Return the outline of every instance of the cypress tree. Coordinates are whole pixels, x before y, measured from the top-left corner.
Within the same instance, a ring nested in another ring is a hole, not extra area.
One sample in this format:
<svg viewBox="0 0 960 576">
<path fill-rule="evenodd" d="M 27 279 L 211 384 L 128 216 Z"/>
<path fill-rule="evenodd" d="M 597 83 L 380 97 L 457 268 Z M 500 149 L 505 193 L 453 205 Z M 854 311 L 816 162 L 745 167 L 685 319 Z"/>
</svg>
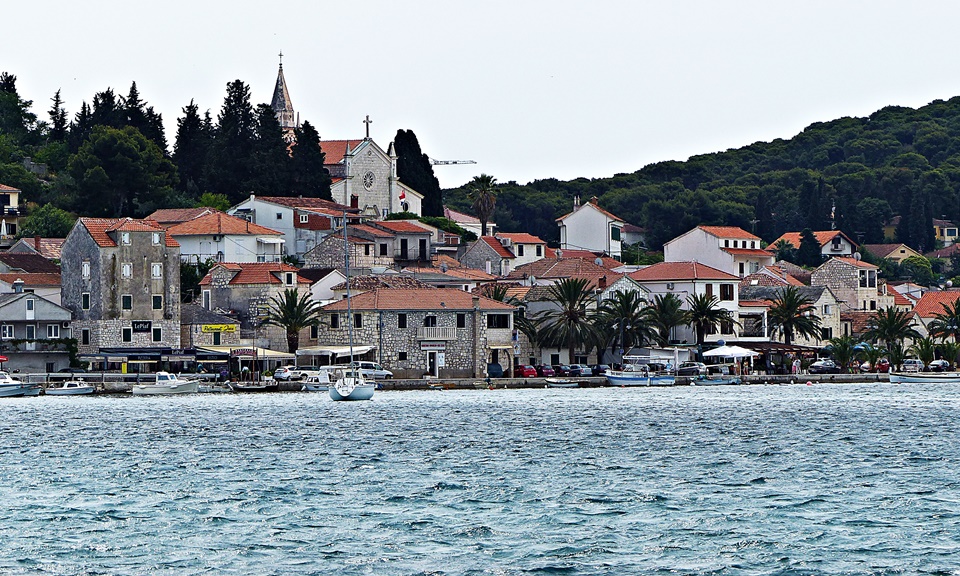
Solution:
<svg viewBox="0 0 960 576">
<path fill-rule="evenodd" d="M 397 155 L 397 174 L 400 181 L 409 186 L 424 196 L 422 204 L 422 216 L 443 216 L 443 202 L 441 189 L 438 180 L 435 176 L 428 156 L 422 152 L 417 138 L 413 131 L 400 129 L 397 133 L 394 140 L 395 151 Z"/>
<path fill-rule="evenodd" d="M 282 129 L 271 106 L 266 104 L 259 104 L 256 109 L 256 120 L 255 135 L 250 160 L 252 172 L 246 188 L 256 193 L 273 196 L 284 196 L 289 194 L 291 186 L 290 173 L 290 155 L 288 151 L 288 144 L 284 141 Z"/>
<path fill-rule="evenodd" d="M 810 228 L 806 228 L 801 232 L 800 241 L 800 246 L 798 250 L 798 258 L 802 265 L 814 267 L 819 266 L 823 261 L 820 243 L 818 241 Z"/>
<path fill-rule="evenodd" d="M 48 113 L 51 121 L 48 137 L 49 141 L 54 142 L 60 142 L 65 140 L 67 135 L 67 116 L 60 93 L 59 88 L 52 99 L 53 104 Z"/>
<path fill-rule="evenodd" d="M 173 159 L 178 168 L 179 176 L 178 190 L 188 192 L 191 197 L 197 197 L 206 189 L 203 175 L 206 157 L 211 145 L 212 137 L 208 112 L 205 120 L 198 115 L 198 107 L 192 99 L 189 104 L 182 109 L 184 116 L 177 120 L 178 128 L 174 146 Z"/>
<path fill-rule="evenodd" d="M 205 175 L 208 191 L 226 195 L 232 204 L 248 196 L 249 190 L 244 189 L 244 185 L 251 180 L 250 175 L 251 169 L 249 160 L 253 150 L 256 126 L 255 114 L 251 105 L 249 88 L 240 79 L 227 84 L 227 94 L 217 119 L 217 123 L 205 170 Z"/>
<path fill-rule="evenodd" d="M 331 180 L 328 170 L 324 167 L 325 155 L 321 148 L 319 135 L 317 131 L 308 121 L 304 121 L 301 127 L 295 129 L 296 143 L 292 148 L 292 168 L 293 178 L 292 191 L 293 195 L 301 195 L 305 197 L 314 197 L 332 200 L 330 188 Z"/>
</svg>

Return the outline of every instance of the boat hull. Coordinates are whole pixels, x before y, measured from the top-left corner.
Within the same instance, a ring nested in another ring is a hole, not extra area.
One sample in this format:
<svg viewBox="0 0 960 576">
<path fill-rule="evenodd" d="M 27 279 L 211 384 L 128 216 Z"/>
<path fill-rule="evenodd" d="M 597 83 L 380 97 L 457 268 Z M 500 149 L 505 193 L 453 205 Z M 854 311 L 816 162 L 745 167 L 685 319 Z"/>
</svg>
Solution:
<svg viewBox="0 0 960 576">
<path fill-rule="evenodd" d="M 889 381 L 896 384 L 903 383 L 951 383 L 960 384 L 960 373 L 956 372 L 930 373 L 907 373 L 889 372 Z"/>
<path fill-rule="evenodd" d="M 59 387 L 53 387 L 45 389 L 45 395 L 63 396 L 76 395 L 84 395 L 93 394 L 95 391 L 95 387 L 90 384 L 85 384 L 83 385 L 68 387 L 63 386 Z"/>
<path fill-rule="evenodd" d="M 337 401 L 351 401 L 370 400 L 374 394 L 376 386 L 375 384 L 362 384 L 354 387 L 352 391 L 345 396 L 338 392 L 335 386 L 330 386 L 328 391 L 331 399 Z"/>
<path fill-rule="evenodd" d="M 40 386 L 24 383 L 15 383 L 13 384 L 4 384 L 0 385 L 0 397 L 13 397 L 36 396 L 40 395 Z"/>
<path fill-rule="evenodd" d="M 671 375 L 644 375 L 641 373 L 625 373 L 609 372 L 606 376 L 608 383 L 612 386 L 671 386 L 675 384 L 675 377 Z"/>
<path fill-rule="evenodd" d="M 252 385 L 244 385 L 237 383 L 231 382 L 227 385 L 235 392 L 255 393 L 256 392 L 279 392 L 279 383 L 275 382 L 270 384 Z"/>
<path fill-rule="evenodd" d="M 199 388 L 199 381 L 184 381 L 171 384 L 142 384 L 134 385 L 132 389 L 133 395 L 168 395 L 197 393 Z"/>
<path fill-rule="evenodd" d="M 722 378 L 710 378 L 696 379 L 690 382 L 692 386 L 711 386 L 734 385 L 738 385 L 742 383 L 741 379 L 738 377 L 724 377 Z"/>
</svg>

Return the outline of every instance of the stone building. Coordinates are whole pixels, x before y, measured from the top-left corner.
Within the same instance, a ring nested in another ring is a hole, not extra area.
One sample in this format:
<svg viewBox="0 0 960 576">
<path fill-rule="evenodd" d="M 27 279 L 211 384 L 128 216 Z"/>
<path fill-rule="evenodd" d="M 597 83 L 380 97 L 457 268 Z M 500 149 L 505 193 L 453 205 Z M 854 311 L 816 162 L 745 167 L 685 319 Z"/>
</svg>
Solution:
<svg viewBox="0 0 960 576">
<path fill-rule="evenodd" d="M 828 286 L 838 300 L 842 312 L 857 311 L 874 311 L 895 305 L 895 297 L 886 291 L 886 284 L 878 281 L 878 267 L 854 258 L 836 257 L 829 260 L 811 273 L 811 286 Z"/>
<path fill-rule="evenodd" d="M 21 211 L 19 205 L 19 195 L 22 190 L 0 183 L 0 248 L 9 248 L 16 240 L 16 236 L 20 227 Z"/>
<path fill-rule="evenodd" d="M 483 377 L 488 363 L 499 363 L 505 368 L 511 366 L 513 353 L 513 317 L 514 307 L 495 300 L 453 289 L 420 288 L 416 289 L 389 289 L 379 288 L 351 298 L 352 318 L 347 316 L 347 300 L 335 302 L 324 307 L 319 340 L 325 345 L 348 346 L 351 326 L 354 346 L 377 349 L 376 359 L 398 378 L 420 378 L 426 375 L 443 378 Z"/>
<path fill-rule="evenodd" d="M 482 270 L 489 274 L 497 276 L 507 276 L 512 271 L 516 256 L 507 245 L 511 241 L 491 236 L 484 236 L 469 245 L 459 260 L 462 265 L 473 269 Z"/>
<path fill-rule="evenodd" d="M 68 235 L 62 247 L 62 303 L 74 314 L 73 333 L 79 340 L 80 353 L 96 353 L 101 348 L 135 348 L 180 347 L 180 260 L 179 245 L 155 221 L 128 219 L 80 218 Z"/>
<path fill-rule="evenodd" d="M 52 372 L 70 366 L 69 348 L 64 340 L 71 337 L 70 325 L 72 316 L 70 311 L 33 293 L 24 291 L 22 282 L 16 282 L 11 292 L 0 294 L 0 353 L 8 358 L 7 368 L 20 370 L 22 372 Z"/>
<path fill-rule="evenodd" d="M 193 349 L 197 347 L 241 345 L 239 321 L 234 318 L 214 312 L 195 304 L 186 304 L 181 307 L 181 342 L 180 347 L 184 349 Z"/>
</svg>

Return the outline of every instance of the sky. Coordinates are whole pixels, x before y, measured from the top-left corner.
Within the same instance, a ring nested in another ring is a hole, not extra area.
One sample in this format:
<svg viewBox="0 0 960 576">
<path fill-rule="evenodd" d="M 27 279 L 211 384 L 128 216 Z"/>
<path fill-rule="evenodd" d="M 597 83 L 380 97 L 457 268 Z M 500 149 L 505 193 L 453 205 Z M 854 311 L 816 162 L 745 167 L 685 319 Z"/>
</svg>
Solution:
<svg viewBox="0 0 960 576">
<path fill-rule="evenodd" d="M 229 82 L 239 78 L 250 86 L 253 104 L 270 102 L 282 50 L 284 71 L 295 110 L 318 129 L 322 139 L 363 138 L 365 116 L 371 116 L 371 136 L 385 149 L 399 129 L 414 130 L 425 153 L 437 160 L 473 160 L 477 164 L 434 167 L 443 188 L 457 187 L 480 173 L 523 184 L 536 179 L 600 178 L 636 171 L 644 165 L 794 136 L 811 123 L 847 116 L 865 116 L 887 105 L 915 107 L 960 94 L 960 36 L 954 29 L 960 18 L 960 1 L 681 1 L 599 0 L 485 1 L 429 0 L 343 2 L 289 0 L 281 3 L 234 0 L 227 2 L 169 0 L 162 2 L 36 0 L 4 4 L 4 39 L 0 48 L 0 70 L 17 75 L 20 96 L 34 102 L 33 111 L 44 118 L 58 88 L 71 117 L 98 92 L 110 87 L 124 95 L 135 80 L 142 98 L 163 115 L 170 147 L 175 142 L 176 120 L 190 100 L 217 116 Z"/>
</svg>

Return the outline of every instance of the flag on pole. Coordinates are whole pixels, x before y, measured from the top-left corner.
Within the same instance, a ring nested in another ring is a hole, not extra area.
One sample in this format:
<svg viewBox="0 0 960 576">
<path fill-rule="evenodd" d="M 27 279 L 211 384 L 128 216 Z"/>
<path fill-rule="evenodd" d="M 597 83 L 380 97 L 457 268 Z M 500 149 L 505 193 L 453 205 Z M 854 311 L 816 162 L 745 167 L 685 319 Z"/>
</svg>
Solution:
<svg viewBox="0 0 960 576">
<path fill-rule="evenodd" d="M 405 190 L 402 188 L 400 188 L 399 197 L 399 199 L 401 202 L 405 200 L 406 198 Z"/>
</svg>

